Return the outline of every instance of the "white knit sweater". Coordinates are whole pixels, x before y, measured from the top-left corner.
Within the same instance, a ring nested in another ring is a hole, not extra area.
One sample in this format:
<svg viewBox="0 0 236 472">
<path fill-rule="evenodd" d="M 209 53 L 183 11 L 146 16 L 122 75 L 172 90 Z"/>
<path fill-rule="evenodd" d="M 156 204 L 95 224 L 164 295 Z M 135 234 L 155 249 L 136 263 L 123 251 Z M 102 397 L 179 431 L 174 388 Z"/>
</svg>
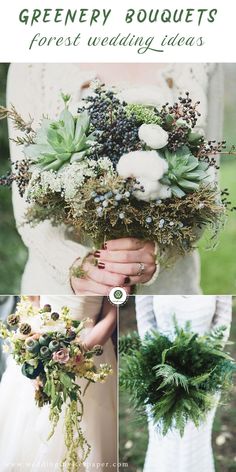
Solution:
<svg viewBox="0 0 236 472">
<path fill-rule="evenodd" d="M 36 293 L 45 294 L 72 294 L 69 279 L 69 269 L 74 260 L 79 257 L 83 258 L 87 254 L 89 249 L 78 242 L 71 241 L 63 226 L 53 227 L 49 221 L 43 222 L 32 228 L 28 224 L 22 225 L 27 204 L 13 186 L 13 200 L 14 212 L 18 230 L 29 252 L 29 255 L 22 281 L 22 292 L 28 294 Z M 82 84 L 96 77 L 96 72 L 81 72 L 79 64 L 11 64 L 8 79 L 7 98 L 8 104 L 13 103 L 18 111 L 26 118 L 30 113 L 36 125 L 44 114 L 54 117 L 59 114 L 61 107 L 60 91 L 64 91 L 72 95 L 73 99 L 71 107 L 75 112 L 81 97 Z M 156 93 L 163 95 L 163 101 L 174 101 L 181 92 L 190 91 L 193 100 L 201 100 L 201 116 L 199 125 L 207 130 L 207 137 L 218 139 L 220 135 L 222 114 L 222 78 L 220 65 L 192 64 L 167 65 L 157 74 L 156 83 Z M 163 270 L 156 281 L 149 287 L 140 287 L 139 293 L 148 293 L 153 294 L 164 293 L 199 293 L 199 264 L 197 252 L 179 259 L 171 270 Z M 11 141 L 11 157 L 13 161 L 23 158 L 22 150 Z M 12 124 L 9 123 L 9 138 L 15 137 L 17 133 Z M 168 87 L 171 81 L 167 79 L 171 79 L 172 88 Z M 155 85 L 152 90 L 155 94 Z"/>
</svg>

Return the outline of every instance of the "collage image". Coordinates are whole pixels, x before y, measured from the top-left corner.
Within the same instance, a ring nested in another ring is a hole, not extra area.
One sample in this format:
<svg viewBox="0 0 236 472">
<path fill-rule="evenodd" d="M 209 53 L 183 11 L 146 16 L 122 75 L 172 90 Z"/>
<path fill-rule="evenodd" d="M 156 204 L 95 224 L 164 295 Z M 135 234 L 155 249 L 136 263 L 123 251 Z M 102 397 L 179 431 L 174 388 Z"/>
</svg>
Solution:
<svg viewBox="0 0 236 472">
<path fill-rule="evenodd" d="M 236 261 L 235 250 L 236 228 L 236 132 L 236 64 L 232 63 L 0 63 L 0 438 L 0 472 L 90 472 L 94 471 L 165 472 L 236 472 Z"/>
</svg>

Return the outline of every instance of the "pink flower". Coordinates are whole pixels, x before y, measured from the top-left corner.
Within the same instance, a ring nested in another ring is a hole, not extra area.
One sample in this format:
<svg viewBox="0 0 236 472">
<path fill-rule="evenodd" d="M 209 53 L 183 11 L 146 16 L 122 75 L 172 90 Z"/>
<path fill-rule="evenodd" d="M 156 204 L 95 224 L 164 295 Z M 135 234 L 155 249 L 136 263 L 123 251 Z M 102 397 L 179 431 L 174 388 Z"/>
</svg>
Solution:
<svg viewBox="0 0 236 472">
<path fill-rule="evenodd" d="M 83 358 L 82 354 L 77 354 L 75 358 L 75 362 L 78 363 L 80 363 L 83 359 Z"/>
<path fill-rule="evenodd" d="M 53 360 L 58 363 L 63 364 L 67 363 L 69 359 L 69 350 L 67 348 L 63 348 L 53 353 Z"/>
</svg>

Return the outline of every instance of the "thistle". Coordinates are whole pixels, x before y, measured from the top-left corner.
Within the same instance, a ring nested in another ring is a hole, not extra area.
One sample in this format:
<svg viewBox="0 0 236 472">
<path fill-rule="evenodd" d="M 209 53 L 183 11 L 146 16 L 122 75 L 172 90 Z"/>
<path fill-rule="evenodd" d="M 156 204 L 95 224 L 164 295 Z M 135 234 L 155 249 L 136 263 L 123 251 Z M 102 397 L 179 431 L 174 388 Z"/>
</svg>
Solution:
<svg viewBox="0 0 236 472">
<path fill-rule="evenodd" d="M 171 189 L 172 195 L 179 198 L 183 197 L 188 193 L 198 191 L 202 182 L 207 176 L 207 171 L 209 164 L 205 162 L 199 160 L 194 156 L 192 155 L 190 151 L 187 147 L 183 146 L 183 147 L 179 149 L 174 152 L 170 152 L 167 148 L 165 151 L 164 156 L 168 163 L 168 171 L 162 179 L 161 183 L 168 185 Z"/>
<path fill-rule="evenodd" d="M 90 127 L 90 120 L 88 112 L 86 110 L 75 117 L 69 112 L 67 104 L 61 114 L 58 121 L 52 121 L 46 118 L 42 119 L 41 127 L 37 130 L 34 144 L 27 145 L 24 147 L 24 151 L 28 159 L 44 170 L 52 170 L 57 171 L 64 165 L 70 163 L 83 160 L 86 155 L 95 142 L 95 135 L 89 131 Z"/>
</svg>

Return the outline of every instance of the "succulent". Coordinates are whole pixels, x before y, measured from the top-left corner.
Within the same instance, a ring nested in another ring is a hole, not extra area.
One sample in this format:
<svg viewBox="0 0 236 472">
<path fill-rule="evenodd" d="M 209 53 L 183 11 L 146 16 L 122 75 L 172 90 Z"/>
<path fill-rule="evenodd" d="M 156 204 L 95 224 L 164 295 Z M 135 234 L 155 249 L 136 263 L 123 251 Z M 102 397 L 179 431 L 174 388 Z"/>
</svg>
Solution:
<svg viewBox="0 0 236 472">
<path fill-rule="evenodd" d="M 207 171 L 209 164 L 198 159 L 193 155 L 191 153 L 187 147 L 184 146 L 174 152 L 170 152 L 169 150 L 165 150 L 163 157 L 167 160 L 168 164 L 168 170 L 164 176 L 161 180 L 161 184 L 168 185 L 171 189 L 172 195 L 181 198 L 188 193 L 198 190 L 199 187 L 202 182 L 207 176 Z"/>
<path fill-rule="evenodd" d="M 52 170 L 57 171 L 64 165 L 73 162 L 82 160 L 88 152 L 95 141 L 95 135 L 89 131 L 90 125 L 89 113 L 86 110 L 75 117 L 71 114 L 67 107 L 65 107 L 60 116 L 58 121 L 54 121 L 44 118 L 39 129 L 36 133 L 35 143 L 33 144 L 26 145 L 24 149 L 27 158 L 44 170 Z"/>
<path fill-rule="evenodd" d="M 21 370 L 23 375 L 31 379 L 36 379 L 37 376 L 42 372 L 43 368 L 43 364 L 40 362 L 39 362 L 37 367 L 35 367 L 26 362 L 24 362 L 24 363 Z"/>
<path fill-rule="evenodd" d="M 50 351 L 54 352 L 55 351 L 59 350 L 60 349 L 60 345 L 59 341 L 55 340 L 53 340 L 49 343 L 49 347 Z"/>
<path fill-rule="evenodd" d="M 25 341 L 26 350 L 30 352 L 30 353 L 34 353 L 34 354 L 38 352 L 40 347 L 40 346 L 39 342 L 33 339 L 29 339 Z"/>
<path fill-rule="evenodd" d="M 51 340 L 51 337 L 46 333 L 45 333 L 41 335 L 39 339 L 39 342 L 41 346 L 48 346 Z"/>
<path fill-rule="evenodd" d="M 46 346 L 45 345 L 41 347 L 40 350 L 40 354 L 41 358 L 45 359 L 51 357 L 51 353 L 50 349 Z"/>
</svg>

